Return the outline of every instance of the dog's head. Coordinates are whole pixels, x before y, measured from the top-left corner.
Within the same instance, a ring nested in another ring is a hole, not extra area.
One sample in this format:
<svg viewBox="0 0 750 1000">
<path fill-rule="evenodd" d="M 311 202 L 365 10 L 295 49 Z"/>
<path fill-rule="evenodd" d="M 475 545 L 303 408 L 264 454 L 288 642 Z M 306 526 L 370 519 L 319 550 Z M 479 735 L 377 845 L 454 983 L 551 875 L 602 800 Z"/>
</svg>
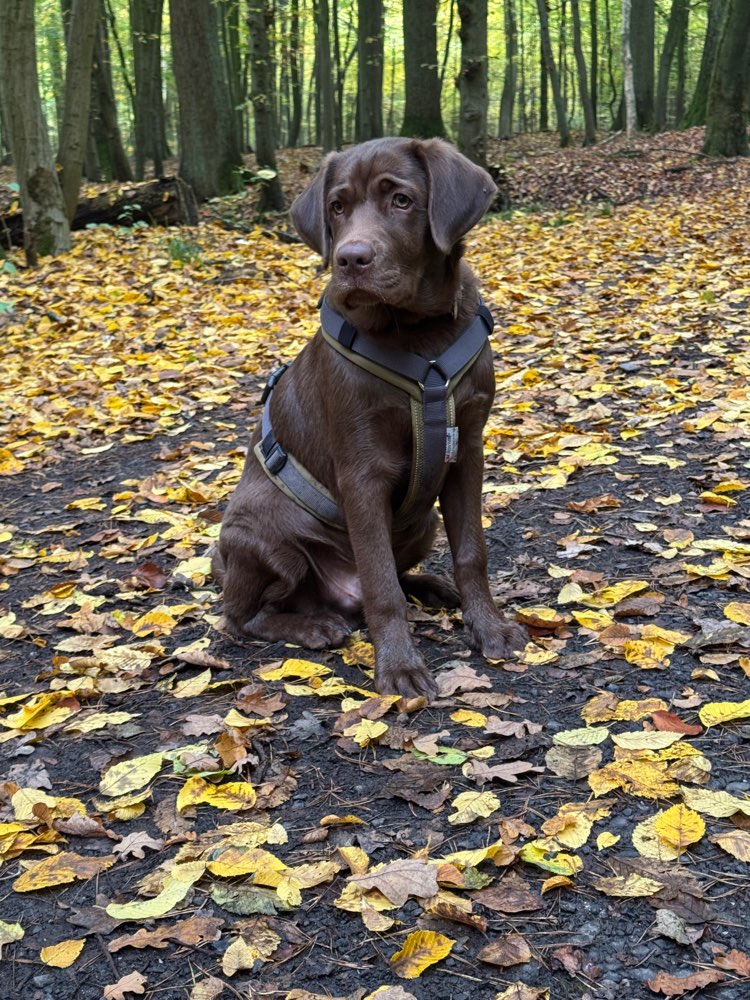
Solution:
<svg viewBox="0 0 750 1000">
<path fill-rule="evenodd" d="M 455 263 L 461 252 L 461 239 L 486 211 L 496 189 L 489 175 L 441 139 L 419 140 L 400 138 L 370 140 L 341 153 L 331 153 L 310 185 L 293 203 L 290 215 L 302 239 L 332 265 L 332 280 L 327 293 L 336 307 L 347 310 L 377 306 L 438 313 L 446 307 L 435 289 L 445 279 L 446 263 Z"/>
</svg>

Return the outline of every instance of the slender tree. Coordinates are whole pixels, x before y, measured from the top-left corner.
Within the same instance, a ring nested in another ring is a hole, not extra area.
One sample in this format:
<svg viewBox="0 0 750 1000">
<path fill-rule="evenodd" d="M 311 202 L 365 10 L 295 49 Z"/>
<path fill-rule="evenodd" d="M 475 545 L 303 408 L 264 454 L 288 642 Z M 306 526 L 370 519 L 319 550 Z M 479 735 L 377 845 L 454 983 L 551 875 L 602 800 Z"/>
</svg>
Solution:
<svg viewBox="0 0 750 1000">
<path fill-rule="evenodd" d="M 655 0 L 631 0 L 630 38 L 638 127 L 645 130 L 653 129 L 654 121 L 655 67 L 654 49 L 655 29 Z"/>
<path fill-rule="evenodd" d="M 623 73 L 623 98 L 625 117 L 625 128 L 628 138 L 632 138 L 637 128 L 636 99 L 634 81 L 634 74 L 631 44 L 631 35 L 632 13 L 631 0 L 622 0 L 622 29 L 621 42 Z"/>
<path fill-rule="evenodd" d="M 589 11 L 590 36 L 591 40 L 590 53 L 590 97 L 594 120 L 596 124 L 598 109 L 599 77 L 599 42 L 598 9 L 597 0 L 590 0 Z"/>
<path fill-rule="evenodd" d="M 749 152 L 744 102 L 746 81 L 748 72 L 748 47 L 750 43 L 750 4 L 745 0 L 729 0 L 722 23 L 708 95 L 706 122 L 706 133 L 703 152 L 712 156 L 747 156 Z"/>
<path fill-rule="evenodd" d="M 100 8 L 94 49 L 93 80 L 90 114 L 89 141 L 85 169 L 87 177 L 92 180 L 96 179 L 130 181 L 134 177 L 123 144 L 118 121 L 118 112 L 113 83 L 106 14 L 104 10 Z"/>
<path fill-rule="evenodd" d="M 571 0 L 571 10 L 573 25 L 574 52 L 576 61 L 580 99 L 584 117 L 584 146 L 595 144 L 596 139 L 596 126 L 593 107 L 590 96 L 588 81 L 588 73 L 583 49 L 580 13 L 578 0 Z"/>
<path fill-rule="evenodd" d="M 334 149 L 336 142 L 336 126 L 337 114 L 333 73 L 329 0 L 315 0 L 316 38 L 317 98 L 319 102 L 318 122 L 323 149 L 328 151 Z"/>
<path fill-rule="evenodd" d="M 163 0 L 129 0 L 131 38 L 133 55 L 135 99 L 134 103 L 136 176 L 140 179 L 144 178 L 146 163 L 150 159 L 153 163 L 154 175 L 159 176 L 163 171 L 162 157 L 166 146 L 166 134 L 162 87 L 161 56 L 161 37 Z"/>
<path fill-rule="evenodd" d="M 540 34 L 543 58 L 552 91 L 556 114 L 557 127 L 560 138 L 560 146 L 567 147 L 570 143 L 570 133 L 567 118 L 567 113 L 559 76 L 555 62 L 550 35 L 548 13 L 546 0 L 537 0 L 540 26 Z"/>
<path fill-rule="evenodd" d="M 441 136 L 445 135 L 441 107 L 440 81 L 438 73 L 437 42 L 437 0 L 403 0 L 404 69 L 405 77 L 405 107 L 401 135 L 421 137 Z"/>
<path fill-rule="evenodd" d="M 239 171 L 242 161 L 224 75 L 219 43 L 219 30 L 216 7 L 211 0 L 170 0 L 170 14 L 173 66 L 179 102 L 180 174 L 192 187 L 199 200 L 233 192 L 239 189 Z"/>
<path fill-rule="evenodd" d="M 357 140 L 361 141 L 383 136 L 383 117 L 382 113 L 383 95 L 384 31 L 384 9 L 382 0 L 358 0 L 358 28 L 357 45 L 358 67 L 357 108 Z"/>
<path fill-rule="evenodd" d="M 99 0 L 73 0 L 70 13 L 70 23 L 68 31 L 66 79 L 61 132 L 57 158 L 61 168 L 60 176 L 66 213 L 69 223 L 75 214 L 86 152 L 89 127 L 89 111 L 91 96 L 94 47 L 99 11 Z"/>
<path fill-rule="evenodd" d="M 458 11 L 460 20 L 459 35 L 461 43 L 461 59 L 457 84 L 460 96 L 460 108 L 458 132 L 458 148 L 478 165 L 486 166 L 486 145 L 488 98 L 487 68 L 488 62 L 487 39 L 487 0 L 458 0 Z"/>
<path fill-rule="evenodd" d="M 41 105 L 36 57 L 34 4 L 28 0 L 0 0 L 0 96 L 3 106 L 3 118 L 15 167 L 24 219 L 24 246 L 28 265 L 35 266 L 39 256 L 62 253 L 70 248 L 70 230 Z"/>
<path fill-rule="evenodd" d="M 290 7 L 289 37 L 288 41 L 289 61 L 289 71 L 291 98 L 291 107 L 289 116 L 288 143 L 289 147 L 296 147 L 299 141 L 302 118 L 302 87 L 300 67 L 301 52 L 300 47 L 300 33 L 299 0 L 291 0 Z"/>
<path fill-rule="evenodd" d="M 504 139 L 510 139 L 513 133 L 513 111 L 517 86 L 518 54 L 518 33 L 515 6 L 514 0 L 505 0 L 504 5 L 505 63 L 505 68 L 500 105 L 499 128 L 499 138 Z M 543 77 L 546 84 L 546 71 Z"/>
<path fill-rule="evenodd" d="M 654 123 L 656 130 L 663 130 L 667 122 L 667 101 L 670 75 L 673 61 L 678 51 L 681 39 L 683 39 L 687 28 L 689 13 L 689 0 L 672 0 L 667 29 L 659 61 L 655 106 Z"/>
<path fill-rule="evenodd" d="M 262 182 L 259 208 L 261 212 L 284 209 L 284 198 L 278 175 L 275 154 L 276 123 L 275 118 L 275 103 L 273 98 L 274 68 L 271 56 L 270 32 L 273 22 L 273 9 L 269 0 L 248 0 L 248 25 L 251 47 L 250 61 L 251 77 L 251 100 L 255 129 L 255 150 L 257 166 L 271 175 Z"/>
</svg>

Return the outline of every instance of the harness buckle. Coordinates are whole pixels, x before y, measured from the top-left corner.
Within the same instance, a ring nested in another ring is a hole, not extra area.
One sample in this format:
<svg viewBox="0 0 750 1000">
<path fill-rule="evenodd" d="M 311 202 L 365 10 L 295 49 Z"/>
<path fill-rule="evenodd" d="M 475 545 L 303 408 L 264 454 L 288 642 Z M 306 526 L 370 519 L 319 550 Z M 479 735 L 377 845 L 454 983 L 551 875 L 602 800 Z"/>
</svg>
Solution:
<svg viewBox="0 0 750 1000">
<path fill-rule="evenodd" d="M 289 364 L 284 363 L 270 374 L 261 396 L 261 404 L 265 403 L 278 382 L 289 367 Z"/>
<path fill-rule="evenodd" d="M 285 451 L 277 440 L 267 455 L 265 455 L 265 463 L 268 470 L 272 475 L 278 475 L 285 465 L 288 457 Z"/>
</svg>

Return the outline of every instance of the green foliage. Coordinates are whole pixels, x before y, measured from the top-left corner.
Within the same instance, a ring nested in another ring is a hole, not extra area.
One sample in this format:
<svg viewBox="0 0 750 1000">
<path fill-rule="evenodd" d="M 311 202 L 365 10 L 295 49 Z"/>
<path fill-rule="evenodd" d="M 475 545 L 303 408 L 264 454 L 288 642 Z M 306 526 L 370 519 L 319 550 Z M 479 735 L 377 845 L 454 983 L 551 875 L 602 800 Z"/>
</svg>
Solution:
<svg viewBox="0 0 750 1000">
<path fill-rule="evenodd" d="M 202 254 L 202 249 L 200 245 L 190 240 L 185 239 L 180 236 L 174 236 L 167 242 L 167 251 L 171 260 L 185 265 L 199 261 Z"/>
</svg>

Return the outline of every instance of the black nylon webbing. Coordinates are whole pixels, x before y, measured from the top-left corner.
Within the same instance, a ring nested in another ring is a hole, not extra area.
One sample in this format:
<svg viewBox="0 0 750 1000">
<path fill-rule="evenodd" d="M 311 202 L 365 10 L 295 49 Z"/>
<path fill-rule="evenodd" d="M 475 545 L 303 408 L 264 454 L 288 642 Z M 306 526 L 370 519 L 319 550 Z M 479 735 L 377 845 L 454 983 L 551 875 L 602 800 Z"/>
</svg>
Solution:
<svg viewBox="0 0 750 1000">
<path fill-rule="evenodd" d="M 400 519 L 421 502 L 433 500 L 438 494 L 447 463 L 455 460 L 456 430 L 448 424 L 449 400 L 452 380 L 475 361 L 495 326 L 490 312 L 480 299 L 474 319 L 451 346 L 436 359 L 430 360 L 409 352 L 385 348 L 375 340 L 355 329 L 323 299 L 321 306 L 321 326 L 328 342 L 345 356 L 371 373 L 407 391 L 421 402 L 423 450 L 423 466 L 419 480 L 396 515 Z M 261 440 L 256 453 L 266 473 L 289 495 L 309 511 L 328 523 L 345 528 L 345 515 L 328 490 L 288 455 L 276 438 L 271 424 L 270 403 L 274 387 L 288 366 L 284 365 L 273 373 L 263 394 L 264 408 L 262 418 Z"/>
</svg>

